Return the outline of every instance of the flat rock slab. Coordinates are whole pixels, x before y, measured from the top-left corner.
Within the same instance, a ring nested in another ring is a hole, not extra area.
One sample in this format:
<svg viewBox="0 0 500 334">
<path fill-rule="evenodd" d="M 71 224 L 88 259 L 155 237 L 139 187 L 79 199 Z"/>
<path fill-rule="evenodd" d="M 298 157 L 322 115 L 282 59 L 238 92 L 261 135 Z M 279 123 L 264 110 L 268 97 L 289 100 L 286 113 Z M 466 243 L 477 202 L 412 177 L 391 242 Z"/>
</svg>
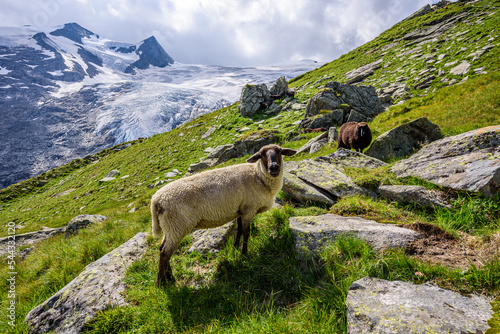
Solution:
<svg viewBox="0 0 500 334">
<path fill-rule="evenodd" d="M 380 186 L 379 189 L 380 196 L 388 200 L 398 202 L 404 204 L 416 204 L 423 207 L 432 208 L 438 207 L 451 208 L 451 207 L 444 193 L 437 191 L 429 190 L 424 187 L 420 186 L 394 185 L 389 185 L 387 186 Z"/>
<path fill-rule="evenodd" d="M 390 170 L 400 177 L 416 176 L 439 185 L 449 188 L 474 192 L 480 192 L 487 196 L 494 196 L 500 188 L 500 125 L 491 126 L 435 141 L 425 146 L 410 158 L 400 161 Z"/>
<path fill-rule="evenodd" d="M 308 184 L 302 180 L 298 177 L 288 172 L 284 172 L 283 177 L 283 185 L 282 190 L 287 194 L 294 200 L 298 202 L 306 204 L 309 203 L 317 203 L 326 205 L 330 206 L 336 203 L 331 197 L 321 192 L 316 188 Z"/>
<path fill-rule="evenodd" d="M 325 214 L 317 216 L 305 216 L 293 217 L 289 219 L 290 227 L 295 238 L 296 246 L 299 253 L 305 254 L 318 252 L 323 245 L 334 240 L 338 235 L 351 235 L 364 240 L 376 249 L 398 248 L 405 247 L 411 242 L 423 237 L 420 233 L 390 224 L 383 224 L 357 217 L 347 217 L 331 214 Z"/>
<path fill-rule="evenodd" d="M 121 293 L 125 288 L 123 278 L 128 267 L 135 261 L 143 256 L 149 247 L 146 238 L 148 233 L 138 233 L 128 241 L 89 265 L 74 279 L 58 292 L 29 312 L 25 319 L 31 333 L 45 333 L 50 331 L 67 334 L 79 333 L 85 324 L 94 317 L 96 313 L 113 306 L 122 306 L 127 304 Z"/>
<path fill-rule="evenodd" d="M 326 196 L 335 201 L 336 199 L 354 195 L 363 195 L 368 196 L 372 195 L 369 191 L 353 183 L 351 179 L 335 168 L 335 166 L 326 161 L 320 161 L 305 159 L 306 160 L 287 162 L 285 164 L 285 171 L 294 175 Z"/>
<path fill-rule="evenodd" d="M 107 217 L 100 215 L 91 215 L 85 214 L 83 215 L 79 215 L 70 220 L 66 227 L 65 234 L 65 238 L 69 238 L 71 235 L 76 234 L 79 230 L 87 227 L 87 226 L 101 222 L 106 219 L 107 219 Z"/>
<path fill-rule="evenodd" d="M 350 288 L 346 300 L 347 311 L 348 333 L 352 334 L 371 333 L 398 333 L 403 334 L 414 333 L 485 333 L 489 327 L 487 322 L 493 314 L 492 308 L 488 300 L 477 296 L 466 297 L 452 291 L 443 289 L 431 283 L 416 285 L 412 283 L 399 281 L 389 281 L 375 278 L 365 277 L 353 283 Z"/>
<path fill-rule="evenodd" d="M 197 251 L 201 253 L 214 253 L 218 252 L 225 247 L 225 245 L 229 237 L 236 234 L 236 227 L 235 222 L 237 221 L 233 221 L 228 223 L 221 226 L 215 228 L 203 229 L 196 230 L 192 232 L 192 238 L 193 236 L 192 244 L 188 251 L 188 252 L 192 252 Z"/>
<path fill-rule="evenodd" d="M 387 163 L 375 158 L 369 156 L 362 153 L 343 148 L 339 148 L 336 152 L 325 156 L 318 157 L 313 160 L 318 161 L 327 161 L 338 169 L 343 170 L 347 168 L 362 168 L 373 169 L 385 166 L 387 166 Z"/>
<path fill-rule="evenodd" d="M 15 234 L 15 247 L 15 251 L 21 247 L 32 245 L 54 236 L 65 232 L 66 227 L 61 227 L 59 228 L 43 228 L 39 231 L 31 232 L 20 234 Z M 9 253 L 9 241 L 12 241 L 12 237 L 8 237 L 0 238 L 0 256 L 3 256 Z"/>
</svg>

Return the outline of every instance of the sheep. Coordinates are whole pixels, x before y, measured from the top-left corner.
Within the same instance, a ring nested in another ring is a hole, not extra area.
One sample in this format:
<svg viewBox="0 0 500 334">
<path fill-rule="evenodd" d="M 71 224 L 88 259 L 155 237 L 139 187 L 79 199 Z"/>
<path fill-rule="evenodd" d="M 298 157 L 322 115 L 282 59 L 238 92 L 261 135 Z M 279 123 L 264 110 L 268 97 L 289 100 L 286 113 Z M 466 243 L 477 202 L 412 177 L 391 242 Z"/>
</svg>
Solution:
<svg viewBox="0 0 500 334">
<path fill-rule="evenodd" d="M 342 148 L 353 149 L 359 152 L 361 152 L 370 145 L 372 138 L 372 134 L 370 128 L 366 122 L 347 122 L 342 125 L 339 131 L 338 142 L 338 148 Z"/>
<path fill-rule="evenodd" d="M 234 246 L 238 247 L 242 234 L 243 238 L 241 253 L 246 254 L 251 221 L 256 214 L 269 210 L 273 205 L 275 197 L 282 187 L 283 171 L 283 156 L 291 156 L 297 151 L 272 144 L 263 147 L 251 157 L 247 159 L 247 163 L 207 171 L 174 181 L 161 188 L 152 196 L 151 203 L 152 225 L 153 237 L 159 237 L 162 230 L 164 235 L 160 247 L 160 254 L 157 281 L 158 286 L 164 286 L 167 280 L 175 281 L 169 261 L 183 238 L 194 229 L 218 227 L 237 218 L 237 231 Z"/>
</svg>

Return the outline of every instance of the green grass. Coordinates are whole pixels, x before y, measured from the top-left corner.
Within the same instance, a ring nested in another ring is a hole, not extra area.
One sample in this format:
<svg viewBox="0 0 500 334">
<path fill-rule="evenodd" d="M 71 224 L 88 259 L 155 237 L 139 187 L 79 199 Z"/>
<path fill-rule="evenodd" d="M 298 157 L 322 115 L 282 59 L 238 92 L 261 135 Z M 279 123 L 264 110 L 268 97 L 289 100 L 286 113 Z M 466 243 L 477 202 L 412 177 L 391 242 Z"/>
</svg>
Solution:
<svg viewBox="0 0 500 334">
<path fill-rule="evenodd" d="M 421 262 L 401 250 L 376 252 L 360 240 L 348 237 L 339 239 L 324 249 L 319 258 L 300 259 L 295 252 L 288 224 L 288 217 L 330 212 L 347 216 L 359 216 L 385 223 L 423 223 L 436 225 L 456 236 L 469 235 L 488 237 L 499 233 L 499 199 L 453 193 L 453 208 L 433 211 L 358 196 L 341 199 L 330 208 L 293 204 L 282 194 L 278 195 L 289 204 L 260 215 L 253 221 L 248 256 L 243 256 L 231 246 L 232 241 L 218 254 L 187 254 L 192 239 L 187 236 L 171 260 L 177 285 L 161 289 L 155 286 L 159 240 L 155 240 L 144 258 L 136 262 L 128 271 L 126 297 L 132 306 L 105 310 L 88 326 L 87 331 L 95 333 L 212 332 L 216 333 L 281 332 L 346 333 L 345 297 L 351 282 L 368 275 L 391 280 L 398 279 L 418 283 L 432 281 L 443 287 L 464 293 L 478 292 L 496 297 L 495 314 L 490 322 L 498 331 L 499 262 L 493 258 L 483 266 L 457 270 Z M 37 244 L 34 251 L 23 261 L 16 260 L 17 284 L 16 328 L 8 326 L 5 312 L 0 313 L 0 333 L 26 333 L 27 328 L 23 321 L 26 314 L 69 282 L 88 264 L 115 248 L 138 232 L 150 230 L 149 200 L 157 188 L 148 188 L 174 168 L 185 174 L 189 166 L 207 155 L 206 148 L 234 142 L 260 130 L 275 131 L 283 146 L 298 149 L 316 134 L 305 134 L 303 139 L 289 142 L 285 140 L 289 133 L 300 133 L 293 123 L 305 117 L 303 111 L 285 111 L 277 117 L 260 112 L 250 119 L 241 117 L 235 104 L 198 118 L 172 131 L 132 142 L 130 147 L 117 151 L 112 148 L 100 152 L 88 159 L 80 159 L 4 189 L 0 190 L 0 221 L 25 226 L 16 233 L 39 230 L 42 226 L 61 227 L 78 214 L 102 214 L 110 219 L 86 229 L 69 239 L 59 236 Z M 466 10 L 478 13 L 499 10 L 498 1 L 484 0 L 475 4 L 455 5 L 394 26 L 372 41 L 317 69 L 293 79 L 289 86 L 303 88 L 296 96 L 299 103 L 305 103 L 329 80 L 345 81 L 345 72 L 383 57 L 385 65 L 364 82 L 377 88 L 402 76 L 407 77 L 406 103 L 390 108 L 369 123 L 375 137 L 396 126 L 419 117 L 426 117 L 440 127 L 446 137 L 477 128 L 500 124 L 499 61 L 498 45 L 473 63 L 473 68 L 483 67 L 488 74 L 469 72 L 467 81 L 450 87 L 437 77 L 428 89 L 416 90 L 414 86 L 418 72 L 430 65 L 420 60 L 401 56 L 403 52 L 414 50 L 416 46 L 404 41 L 385 51 L 381 49 L 407 33 L 448 15 Z M 476 42 L 467 44 L 467 51 L 460 52 L 463 43 L 457 43 L 452 37 L 444 41 L 434 41 L 420 47 L 422 54 L 447 53 L 446 61 L 431 63 L 435 68 L 450 71 L 445 62 L 468 60 L 467 56 L 473 49 L 485 46 L 492 36 L 497 44 L 500 15 L 482 15 L 483 26 L 461 21 L 448 32 L 452 35 L 460 33 Z M 388 170 L 391 165 L 373 170 L 350 168 L 344 171 L 356 184 L 374 191 L 382 184 L 421 185 L 429 189 L 443 190 L 437 186 L 417 178 L 398 179 Z M 0 261 L 0 296 L 7 295 L 9 269 L 6 261 Z M 306 153 L 286 159 L 297 160 L 333 153 L 337 144 L 329 144 L 313 155 Z M 120 176 L 108 183 L 99 182 L 111 169 L 120 169 Z M 201 136 L 214 124 L 218 129 L 207 139 L 201 141 Z M 247 156 L 225 162 L 218 167 L 244 162 Z M 7 236 L 7 229 L 0 229 L 0 236 Z M 246 132 L 235 131 L 246 126 L 251 129 Z M 0 307 L 6 307 L 7 300 L 3 297 Z"/>
</svg>

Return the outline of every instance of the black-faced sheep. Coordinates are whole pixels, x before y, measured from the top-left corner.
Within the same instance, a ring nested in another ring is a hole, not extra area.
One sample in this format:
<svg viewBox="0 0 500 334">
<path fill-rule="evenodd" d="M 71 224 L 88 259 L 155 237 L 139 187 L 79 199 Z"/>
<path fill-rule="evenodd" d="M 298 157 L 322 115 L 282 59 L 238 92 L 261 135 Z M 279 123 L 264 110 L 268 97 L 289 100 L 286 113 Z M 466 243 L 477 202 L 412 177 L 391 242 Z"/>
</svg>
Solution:
<svg viewBox="0 0 500 334">
<path fill-rule="evenodd" d="M 338 148 L 354 149 L 359 152 L 361 152 L 370 145 L 372 138 L 372 134 L 370 129 L 367 123 L 363 122 L 347 122 L 340 127 L 338 139 Z"/>
<path fill-rule="evenodd" d="M 203 172 L 195 175 L 177 180 L 166 185 L 157 191 L 153 196 L 151 201 L 152 229 L 154 238 L 160 236 L 162 230 L 164 235 L 160 248 L 160 254 L 157 284 L 164 285 L 167 280 L 174 281 L 169 260 L 179 245 L 183 237 L 195 229 L 217 227 L 237 218 L 238 227 L 235 242 L 236 248 L 243 234 L 242 254 L 246 254 L 251 221 L 256 214 L 269 210 L 273 205 L 275 197 L 282 187 L 283 169 L 283 156 L 291 156 L 297 151 L 274 145 L 266 145 L 248 159 L 246 164 L 241 164 Z"/>
</svg>

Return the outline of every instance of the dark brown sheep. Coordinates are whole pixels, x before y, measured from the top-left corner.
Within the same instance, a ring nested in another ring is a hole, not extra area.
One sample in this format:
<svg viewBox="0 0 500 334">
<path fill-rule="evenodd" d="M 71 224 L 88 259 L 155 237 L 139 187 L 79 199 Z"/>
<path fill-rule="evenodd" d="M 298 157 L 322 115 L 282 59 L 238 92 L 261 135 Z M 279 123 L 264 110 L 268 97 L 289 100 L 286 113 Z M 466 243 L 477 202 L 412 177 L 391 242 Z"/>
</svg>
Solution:
<svg viewBox="0 0 500 334">
<path fill-rule="evenodd" d="M 342 125 L 339 131 L 338 142 L 338 148 L 354 149 L 359 152 L 361 152 L 370 145 L 372 138 L 372 134 L 370 128 L 366 122 L 347 122 Z"/>
</svg>

